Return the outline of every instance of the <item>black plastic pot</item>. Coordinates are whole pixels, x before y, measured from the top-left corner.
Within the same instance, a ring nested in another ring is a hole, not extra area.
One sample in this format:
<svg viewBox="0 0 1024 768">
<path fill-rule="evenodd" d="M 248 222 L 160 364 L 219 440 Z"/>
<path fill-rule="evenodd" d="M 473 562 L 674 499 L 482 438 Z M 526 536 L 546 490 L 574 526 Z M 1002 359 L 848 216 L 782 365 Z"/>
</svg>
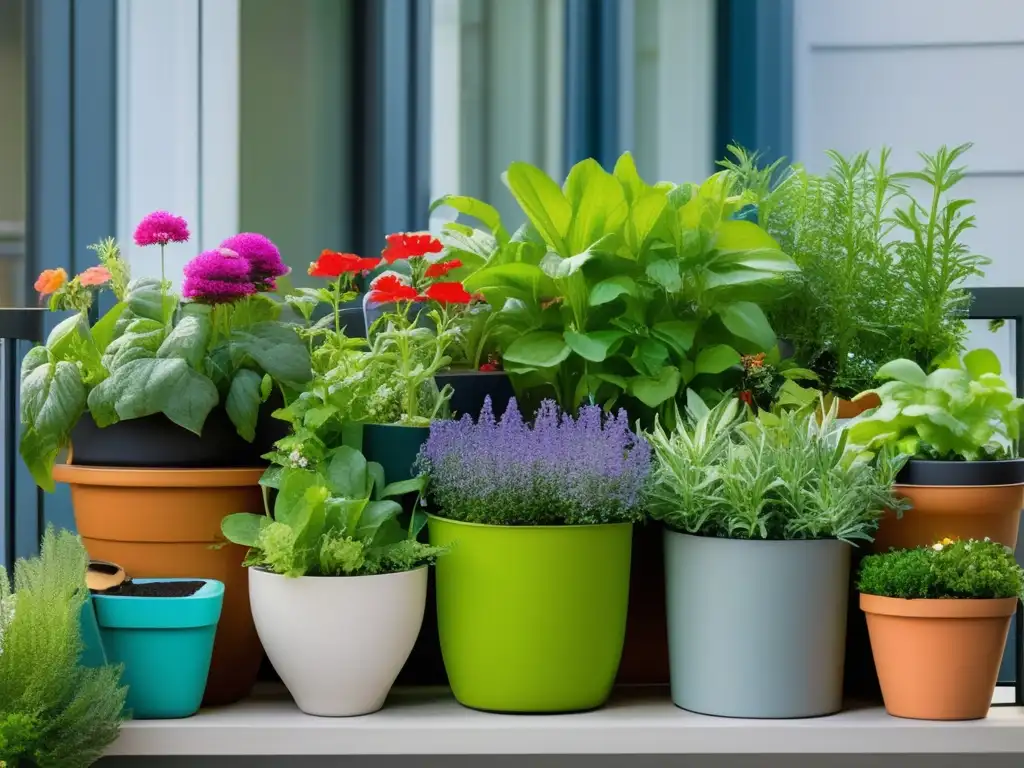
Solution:
<svg viewBox="0 0 1024 768">
<path fill-rule="evenodd" d="M 450 384 L 454 391 L 449 403 L 454 418 L 458 418 L 465 414 L 469 414 L 475 419 L 480 415 L 486 397 L 490 396 L 493 414 L 499 418 L 504 412 L 510 399 L 514 397 L 514 391 L 508 374 L 502 371 L 468 371 L 448 370 L 435 375 L 435 383 L 439 389 Z"/>
<path fill-rule="evenodd" d="M 989 486 L 1012 485 L 1024 483 L 1024 458 L 989 461 L 945 461 L 916 459 L 908 461 L 896 478 L 896 483 L 903 485 L 938 486 Z"/>
<path fill-rule="evenodd" d="M 284 405 L 279 393 L 275 393 L 260 409 L 255 439 L 251 444 L 239 436 L 225 409 L 220 405 L 210 412 L 199 436 L 173 423 L 162 414 L 118 422 L 105 428 L 98 427 L 89 413 L 84 413 L 71 433 L 71 464 L 85 466 L 139 468 L 229 468 L 266 466 L 268 462 L 261 456 L 273 449 L 273 444 L 288 434 L 288 423 L 270 417 L 273 411 Z"/>
</svg>

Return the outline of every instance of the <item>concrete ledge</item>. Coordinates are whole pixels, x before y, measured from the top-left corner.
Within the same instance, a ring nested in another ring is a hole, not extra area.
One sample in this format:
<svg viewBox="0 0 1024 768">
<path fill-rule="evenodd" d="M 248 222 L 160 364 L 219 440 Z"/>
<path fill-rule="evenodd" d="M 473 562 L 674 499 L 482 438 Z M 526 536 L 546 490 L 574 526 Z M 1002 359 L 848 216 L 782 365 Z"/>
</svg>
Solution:
<svg viewBox="0 0 1024 768">
<path fill-rule="evenodd" d="M 706 717 L 675 708 L 661 687 L 618 691 L 606 708 L 589 713 L 547 716 L 486 714 L 459 706 L 446 689 L 409 689 L 394 691 L 384 710 L 369 716 L 339 719 L 302 715 L 282 688 L 259 691 L 252 699 L 230 707 L 205 710 L 195 717 L 180 720 L 136 721 L 126 724 L 107 756 L 525 755 L 816 754 L 971 754 L 1024 753 L 1024 708 L 994 707 L 987 720 L 959 723 L 916 721 L 893 718 L 877 707 L 855 707 L 834 716 L 805 720 L 747 720 Z"/>
</svg>

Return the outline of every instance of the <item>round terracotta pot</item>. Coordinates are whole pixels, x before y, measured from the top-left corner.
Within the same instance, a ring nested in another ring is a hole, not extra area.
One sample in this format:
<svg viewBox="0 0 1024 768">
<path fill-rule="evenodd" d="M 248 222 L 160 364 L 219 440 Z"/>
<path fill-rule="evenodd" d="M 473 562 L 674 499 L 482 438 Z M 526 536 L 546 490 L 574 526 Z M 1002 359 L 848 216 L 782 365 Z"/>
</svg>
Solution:
<svg viewBox="0 0 1024 768">
<path fill-rule="evenodd" d="M 1011 619 L 1016 610 L 1017 598 L 993 599 L 925 599 L 911 600 L 860 594 L 860 606 L 866 615 L 871 646 L 887 713 L 898 717 L 932 720 L 963 720 L 980 719 L 987 716 L 996 684 Z"/>
<path fill-rule="evenodd" d="M 930 545 L 944 538 L 979 539 L 989 538 L 1012 548 L 1016 547 L 1021 511 L 1024 506 L 1024 459 L 1001 461 L 960 462 L 911 460 L 897 478 L 894 490 L 912 503 L 913 507 L 899 518 L 893 513 L 887 514 L 881 522 L 872 547 L 876 552 Z"/>
<path fill-rule="evenodd" d="M 881 402 L 877 395 L 871 394 L 855 402 L 854 401 L 838 398 L 839 402 L 837 416 L 838 419 L 850 419 L 854 418 L 870 409 L 880 406 Z M 826 409 L 830 407 L 833 401 L 837 398 L 833 395 L 828 395 L 825 399 L 825 403 Z"/>
<path fill-rule="evenodd" d="M 224 603 L 216 634 L 212 661 L 203 703 L 210 706 L 231 703 L 248 696 L 255 681 L 263 654 L 249 606 L 248 570 L 241 565 L 247 548 L 226 542 L 221 534 L 221 518 L 233 512 L 261 512 L 263 505 L 259 481 L 263 469 L 125 469 L 62 465 L 54 466 L 54 480 L 70 484 L 76 526 L 91 559 L 111 561 L 122 566 L 129 576 L 141 578 L 187 577 L 218 580 L 225 585 Z"/>
</svg>

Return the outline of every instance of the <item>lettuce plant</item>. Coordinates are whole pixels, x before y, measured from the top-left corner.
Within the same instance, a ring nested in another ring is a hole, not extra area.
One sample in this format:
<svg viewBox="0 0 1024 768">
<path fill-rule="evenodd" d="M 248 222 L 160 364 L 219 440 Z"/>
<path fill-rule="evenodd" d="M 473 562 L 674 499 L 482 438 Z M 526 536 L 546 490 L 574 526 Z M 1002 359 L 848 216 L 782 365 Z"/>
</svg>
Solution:
<svg viewBox="0 0 1024 768">
<path fill-rule="evenodd" d="M 268 506 L 264 515 L 238 513 L 227 516 L 221 524 L 226 539 L 250 548 L 244 564 L 263 568 L 288 577 L 315 576 L 359 576 L 405 571 L 430 564 L 444 550 L 416 541 L 426 519 L 422 512 L 414 512 L 406 529 L 398 521 L 402 506 L 388 497 L 410 491 L 415 484 L 408 481 L 386 486 L 381 465 L 367 461 L 359 451 L 344 445 L 330 450 L 319 459 L 311 460 L 296 449 L 282 463 L 269 468 L 262 483 L 278 490 L 272 514 Z"/>
<path fill-rule="evenodd" d="M 112 238 L 95 246 L 101 263 L 68 282 L 62 270 L 45 271 L 36 285 L 50 296 L 50 309 L 73 312 L 52 330 L 44 344 L 31 349 L 24 359 L 21 374 L 21 455 L 37 483 L 46 490 L 53 490 L 52 467 L 60 451 L 68 445 L 72 429 L 86 409 L 99 427 L 157 414 L 198 435 L 212 409 L 222 403 L 242 439 L 253 441 L 259 409 L 276 385 L 287 395 L 307 384 L 311 375 L 309 352 L 292 325 L 281 320 L 282 304 L 270 296 L 275 277 L 286 271 L 272 243 L 261 236 L 245 232 L 245 239 L 233 243 L 241 252 L 224 247 L 201 254 L 185 267 L 184 302 L 169 293 L 169 282 L 152 278 L 130 279 L 129 267 Z M 135 239 L 141 244 L 160 244 L 188 240 L 184 221 L 159 211 L 143 220 Z M 106 287 L 113 292 L 117 302 L 90 327 L 89 314 L 96 293 Z"/>
<path fill-rule="evenodd" d="M 989 540 L 952 540 L 948 538 L 931 546 L 871 555 L 862 560 L 858 576 L 858 589 L 861 593 L 901 599 L 992 599 L 1024 597 L 1024 570 L 1018 565 L 1010 548 Z"/>
<path fill-rule="evenodd" d="M 450 519 L 493 525 L 571 525 L 638 521 L 642 516 L 642 493 L 650 465 L 650 448 L 631 431 L 624 411 L 605 417 L 598 406 L 584 406 L 576 419 L 560 411 L 552 400 L 543 402 L 532 425 L 525 423 L 514 398 L 499 421 L 494 417 L 488 397 L 477 421 L 467 414 L 460 419 L 435 422 L 416 462 L 427 481 L 427 499 L 438 514 Z"/>
<path fill-rule="evenodd" d="M 819 418 L 813 410 L 782 411 L 751 421 L 743 421 L 739 400 L 728 398 L 710 409 L 691 391 L 686 419 L 679 419 L 674 429 L 666 430 L 659 422 L 648 435 L 655 457 L 648 503 L 650 515 L 674 530 L 695 535 L 745 539 L 837 539 L 845 541 L 870 540 L 886 508 L 902 512 L 906 504 L 892 495 L 892 481 L 905 460 L 886 451 L 873 462 L 853 461 L 845 454 L 846 435 L 836 421 L 836 404 Z"/>
<path fill-rule="evenodd" d="M 89 595 L 84 585 L 88 556 L 77 535 L 49 527 L 43 537 L 39 557 L 16 562 L 12 593 L 7 571 L 0 565 L 0 764 L 23 766 L 82 768 L 93 764 L 117 737 L 128 690 L 120 684 L 121 669 L 116 667 L 85 668 L 78 663 L 82 652 L 81 623 L 82 608 Z"/>
<path fill-rule="evenodd" d="M 875 378 L 888 380 L 879 387 L 860 394 L 855 400 L 873 393 L 882 401 L 880 406 L 859 417 L 850 427 L 849 438 L 852 449 L 870 455 L 886 446 L 893 446 L 903 454 L 925 459 L 977 461 L 1017 457 L 1024 400 L 1015 396 L 1000 376 L 1001 367 L 997 356 L 989 350 L 979 349 L 967 353 L 962 359 L 950 358 L 928 375 L 919 364 L 907 359 L 898 359 L 882 365 Z"/>
<path fill-rule="evenodd" d="M 625 153 L 610 174 L 592 159 L 574 165 L 562 186 L 534 166 L 516 161 L 509 167 L 504 180 L 529 221 L 510 236 L 493 207 L 471 198 L 450 196 L 437 201 L 479 221 L 487 230 L 449 224 L 444 237 L 450 251 L 475 269 L 464 281 L 467 290 L 480 293 L 503 320 L 498 336 L 505 368 L 516 376 L 518 388 L 553 396 L 561 407 L 572 412 L 585 403 L 598 402 L 610 407 L 625 396 L 639 412 L 672 414 L 670 404 L 686 386 L 715 389 L 725 376 L 740 377 L 740 355 L 771 350 L 777 339 L 759 304 L 773 294 L 783 275 L 798 268 L 766 232 L 753 223 L 732 218 L 748 198 L 732 195 L 732 173 L 724 170 L 700 184 L 648 184 L 639 177 L 630 154 Z"/>
</svg>

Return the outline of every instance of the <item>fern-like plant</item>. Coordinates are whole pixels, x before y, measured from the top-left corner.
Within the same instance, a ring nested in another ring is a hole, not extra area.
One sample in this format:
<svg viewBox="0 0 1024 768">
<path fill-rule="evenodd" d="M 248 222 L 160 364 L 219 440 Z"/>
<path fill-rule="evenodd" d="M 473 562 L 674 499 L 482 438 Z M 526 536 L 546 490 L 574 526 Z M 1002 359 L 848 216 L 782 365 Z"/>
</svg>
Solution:
<svg viewBox="0 0 1024 768">
<path fill-rule="evenodd" d="M 9 768 L 80 768 L 91 765 L 118 736 L 127 689 L 120 684 L 119 667 L 84 668 L 79 662 L 83 647 L 79 620 L 87 596 L 85 578 L 88 557 L 78 537 L 67 531 L 56 532 L 51 527 L 44 534 L 40 557 L 16 562 L 13 593 L 6 570 L 0 566 L 0 760 Z"/>
</svg>

